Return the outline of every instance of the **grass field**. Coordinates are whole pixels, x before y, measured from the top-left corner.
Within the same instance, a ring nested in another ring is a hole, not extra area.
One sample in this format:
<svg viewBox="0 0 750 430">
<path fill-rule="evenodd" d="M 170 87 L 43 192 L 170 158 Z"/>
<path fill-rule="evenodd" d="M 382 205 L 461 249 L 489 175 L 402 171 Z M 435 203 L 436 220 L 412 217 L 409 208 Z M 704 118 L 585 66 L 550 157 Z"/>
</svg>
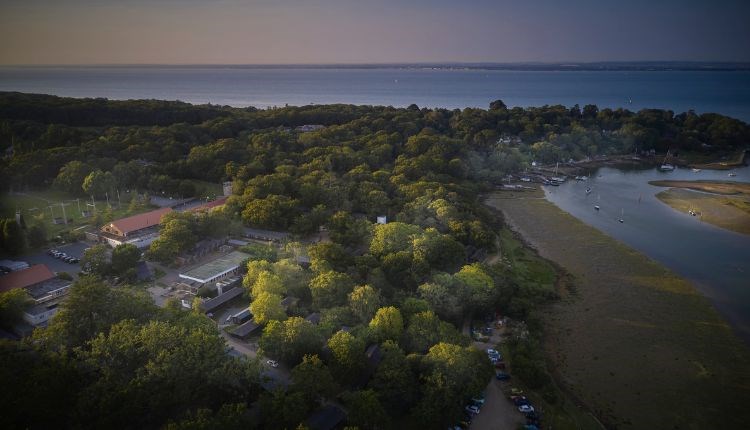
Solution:
<svg viewBox="0 0 750 430">
<path fill-rule="evenodd" d="M 64 231 L 73 230 L 87 225 L 91 222 L 91 218 L 83 217 L 79 210 L 91 210 L 91 199 L 80 198 L 76 202 L 76 197 L 56 190 L 48 190 L 44 191 L 33 191 L 25 193 L 0 194 L 0 217 L 13 218 L 17 209 L 21 209 L 27 224 L 31 225 L 35 222 L 41 222 L 46 226 L 48 238 L 52 238 Z M 120 200 L 123 204 L 117 209 L 117 197 L 111 198 L 110 202 L 113 206 L 111 213 L 114 220 L 129 215 L 128 208 L 132 196 L 128 193 L 120 193 Z M 63 217 L 63 209 L 60 203 L 65 203 L 65 214 L 69 221 L 67 225 L 52 223 L 53 217 Z M 99 200 L 95 202 L 97 210 L 103 213 L 107 210 L 107 201 Z"/>
<path fill-rule="evenodd" d="M 750 350 L 735 335 L 706 299 L 690 284 L 646 257 L 581 222 L 533 193 L 512 196 L 500 192 L 489 196 L 487 203 L 503 212 L 507 222 L 544 257 L 558 264 L 573 276 L 575 285 L 574 293 L 548 307 L 545 317 L 545 346 L 556 381 L 565 392 L 585 405 L 609 428 L 680 428 L 695 429 L 718 428 L 743 428 L 750 419 Z"/>
</svg>

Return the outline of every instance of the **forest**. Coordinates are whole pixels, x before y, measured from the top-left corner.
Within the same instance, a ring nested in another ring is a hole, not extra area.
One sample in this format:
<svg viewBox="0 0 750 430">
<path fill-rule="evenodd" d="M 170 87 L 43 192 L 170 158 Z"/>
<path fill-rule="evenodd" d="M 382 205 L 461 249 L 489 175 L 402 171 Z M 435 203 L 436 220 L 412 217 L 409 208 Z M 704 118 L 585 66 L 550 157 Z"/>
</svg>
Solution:
<svg viewBox="0 0 750 430">
<path fill-rule="evenodd" d="M 0 342 L 0 374 L 7 388 L 0 397 L 7 428 L 167 428 L 171 429 L 304 428 L 305 419 L 320 405 L 335 402 L 347 410 L 346 425 L 359 428 L 443 428 L 461 421 L 465 403 L 484 389 L 494 372 L 483 351 L 476 351 L 462 332 L 464 321 L 499 314 L 526 321 L 534 332 L 534 312 L 556 296 L 548 276 L 511 264 L 487 263 L 483 257 L 499 251 L 501 220 L 482 204 L 482 196 L 509 173 L 521 171 L 535 161 L 546 163 L 653 150 L 719 154 L 737 151 L 750 140 L 750 126 L 719 114 L 674 113 L 664 110 L 599 109 L 595 106 L 509 108 L 499 99 L 484 109 L 447 110 L 406 107 L 335 105 L 256 109 L 157 101 L 116 101 L 0 93 L 0 170 L 3 193 L 53 189 L 84 198 L 118 190 L 135 190 L 156 195 L 195 196 L 199 193 L 191 181 L 232 182 L 232 194 L 224 206 L 200 217 L 174 213 L 162 219 L 162 237 L 147 251 L 147 259 L 167 263 L 205 237 L 222 237 L 243 226 L 290 232 L 296 240 L 325 231 L 331 239 L 306 246 L 311 265 L 305 269 L 294 260 L 296 241 L 281 251 L 255 246 L 243 280 L 253 316 L 264 326 L 259 342 L 261 351 L 292 369 L 288 389 L 265 389 L 260 362 L 230 357 L 214 322 L 198 311 L 182 311 L 176 301 L 158 309 L 142 289 L 108 286 L 106 269 L 80 278 L 49 327 L 20 342 Z M 512 342 L 515 375 L 555 400 L 535 336 Z M 3 220 L 3 246 L 18 242 L 19 226 Z M 285 295 L 300 298 L 300 306 L 290 317 L 279 304 Z M 383 355 L 377 366 L 370 365 L 364 351 L 376 344 Z M 318 326 L 303 318 L 311 311 L 321 314 Z M 305 125 L 323 126 L 309 132 L 296 128 Z M 387 216 L 388 224 L 375 224 L 376 216 Z"/>
</svg>

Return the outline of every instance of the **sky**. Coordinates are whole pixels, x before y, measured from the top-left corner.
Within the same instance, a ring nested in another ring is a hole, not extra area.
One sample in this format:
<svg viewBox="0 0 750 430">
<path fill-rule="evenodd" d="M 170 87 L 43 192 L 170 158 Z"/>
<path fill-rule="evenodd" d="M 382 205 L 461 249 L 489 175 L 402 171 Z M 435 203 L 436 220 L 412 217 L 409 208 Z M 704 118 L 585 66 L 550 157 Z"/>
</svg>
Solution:
<svg viewBox="0 0 750 430">
<path fill-rule="evenodd" d="M 750 61 L 750 0 L 507 0 L 106 0 L 0 0 L 0 64 L 36 65 L 41 64 L 329 64 L 451 62 L 499 62 L 690 61 Z"/>
</svg>

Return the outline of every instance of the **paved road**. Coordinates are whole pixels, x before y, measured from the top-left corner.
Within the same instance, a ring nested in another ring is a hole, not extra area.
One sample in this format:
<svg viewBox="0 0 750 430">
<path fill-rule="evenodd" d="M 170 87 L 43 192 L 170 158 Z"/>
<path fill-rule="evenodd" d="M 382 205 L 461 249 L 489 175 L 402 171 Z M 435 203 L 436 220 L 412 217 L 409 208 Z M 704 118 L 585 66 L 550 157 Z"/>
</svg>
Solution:
<svg viewBox="0 0 750 430">
<path fill-rule="evenodd" d="M 505 383 L 492 379 L 485 390 L 485 403 L 481 410 L 480 414 L 475 417 L 470 426 L 470 430 L 513 430 L 517 429 L 519 425 L 525 423 L 524 418 L 502 391 L 501 386 Z"/>
<path fill-rule="evenodd" d="M 499 381 L 494 378 L 492 378 L 485 390 L 485 402 L 480 412 L 473 420 L 470 427 L 471 430 L 513 430 L 517 429 L 519 425 L 525 423 L 524 417 L 502 391 L 502 387 L 509 383 Z M 492 335 L 487 343 L 481 342 L 473 342 L 474 346 L 482 351 L 486 351 L 489 348 L 494 348 L 502 339 L 502 329 L 493 328 Z M 464 333 L 469 334 L 469 319 L 464 324 Z"/>
</svg>

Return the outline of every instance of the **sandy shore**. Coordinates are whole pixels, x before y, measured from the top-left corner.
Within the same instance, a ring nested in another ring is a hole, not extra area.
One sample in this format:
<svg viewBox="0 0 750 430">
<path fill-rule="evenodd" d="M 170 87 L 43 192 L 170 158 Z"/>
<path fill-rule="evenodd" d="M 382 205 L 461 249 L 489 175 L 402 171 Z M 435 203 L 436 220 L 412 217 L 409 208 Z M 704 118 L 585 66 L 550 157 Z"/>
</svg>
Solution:
<svg viewBox="0 0 750 430">
<path fill-rule="evenodd" d="M 648 258 L 567 214 L 545 199 L 534 198 L 532 193 L 514 196 L 504 193 L 495 193 L 486 200 L 487 204 L 502 211 L 507 222 L 546 258 L 560 265 L 575 278 L 576 293 L 552 305 L 546 312 L 546 345 L 552 367 L 558 381 L 586 404 L 609 428 L 740 428 L 750 420 L 750 350 L 735 335 L 706 299 L 689 283 Z"/>
<path fill-rule="evenodd" d="M 650 181 L 651 185 L 666 187 L 673 187 L 659 193 L 656 197 L 676 210 L 687 213 L 694 213 L 702 222 L 707 222 L 718 227 L 744 234 L 750 234 L 750 184 L 730 181 Z"/>
</svg>

